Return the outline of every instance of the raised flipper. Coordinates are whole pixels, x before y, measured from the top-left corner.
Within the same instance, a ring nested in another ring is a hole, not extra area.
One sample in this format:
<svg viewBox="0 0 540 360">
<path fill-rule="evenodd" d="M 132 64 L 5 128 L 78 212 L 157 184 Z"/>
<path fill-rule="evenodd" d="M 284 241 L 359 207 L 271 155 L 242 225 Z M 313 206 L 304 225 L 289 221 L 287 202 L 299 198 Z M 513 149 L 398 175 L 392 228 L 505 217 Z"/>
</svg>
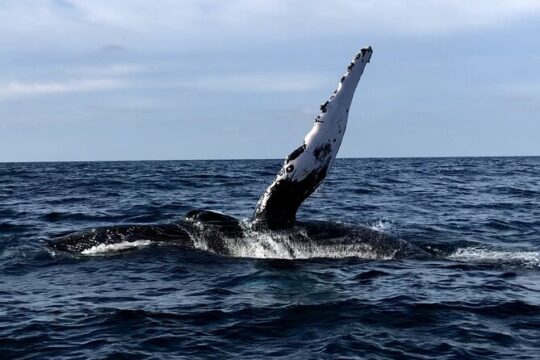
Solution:
<svg viewBox="0 0 540 360">
<path fill-rule="evenodd" d="M 261 196 L 253 216 L 253 226 L 274 229 L 286 228 L 294 225 L 297 210 L 303 201 L 322 183 L 333 164 L 345 133 L 349 111 L 353 96 L 366 64 L 370 61 L 373 50 L 369 47 L 361 50 L 349 65 L 346 72 L 329 100 L 322 104 L 320 108 L 321 112 L 316 118 L 312 130 L 306 135 L 303 145 L 292 152 L 286 159 L 283 166 L 274 181 Z"/>
</svg>

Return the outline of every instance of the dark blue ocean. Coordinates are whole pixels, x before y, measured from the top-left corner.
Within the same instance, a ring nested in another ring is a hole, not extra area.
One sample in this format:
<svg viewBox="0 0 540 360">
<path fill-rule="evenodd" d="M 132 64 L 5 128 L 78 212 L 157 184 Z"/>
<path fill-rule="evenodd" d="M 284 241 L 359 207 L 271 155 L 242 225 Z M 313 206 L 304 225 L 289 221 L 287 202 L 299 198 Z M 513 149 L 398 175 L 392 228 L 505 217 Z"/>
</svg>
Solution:
<svg viewBox="0 0 540 360">
<path fill-rule="evenodd" d="M 326 182 L 302 207 L 298 218 L 340 222 L 371 227 L 411 243 L 434 255 L 426 259 L 396 259 L 391 252 L 380 258 L 366 253 L 306 252 L 297 260 L 280 251 L 279 239 L 252 238 L 253 245 L 231 258 L 202 251 L 144 242 L 125 248 L 100 248 L 77 256 L 54 252 L 47 246 L 47 239 L 67 232 L 121 224 L 148 224 L 178 221 L 193 208 L 215 209 L 243 219 L 249 218 L 261 193 L 270 184 L 282 160 L 104 162 L 58 163 L 0 163 L 0 359 L 261 359 L 540 359 L 540 157 L 494 158 L 339 159 Z"/>
</svg>

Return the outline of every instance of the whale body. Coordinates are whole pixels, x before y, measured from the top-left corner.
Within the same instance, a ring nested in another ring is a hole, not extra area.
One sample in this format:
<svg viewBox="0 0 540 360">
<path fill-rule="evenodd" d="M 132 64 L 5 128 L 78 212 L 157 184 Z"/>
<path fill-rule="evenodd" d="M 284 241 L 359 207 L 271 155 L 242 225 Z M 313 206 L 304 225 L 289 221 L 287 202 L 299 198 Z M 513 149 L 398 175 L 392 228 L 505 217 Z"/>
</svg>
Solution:
<svg viewBox="0 0 540 360">
<path fill-rule="evenodd" d="M 67 234 L 50 240 L 49 245 L 53 250 L 75 254 L 88 254 L 128 250 L 142 243 L 163 244 L 176 246 L 187 249 L 201 250 L 224 256 L 284 258 L 291 259 L 322 257 L 358 257 L 372 259 L 423 258 L 427 255 L 423 250 L 409 243 L 373 229 L 354 225 L 337 223 L 329 221 L 299 221 L 289 228 L 276 230 L 264 229 L 254 229 L 249 222 L 244 222 L 223 214 L 206 210 L 194 210 L 189 212 L 183 220 L 166 224 L 138 225 L 124 225 L 104 227 Z"/>
<path fill-rule="evenodd" d="M 305 137 L 302 145 L 288 155 L 274 180 L 259 199 L 251 221 L 241 221 L 225 214 L 207 210 L 193 210 L 187 213 L 184 219 L 173 223 L 144 225 L 122 225 L 98 228 L 66 234 L 49 240 L 49 246 L 58 251 L 73 253 L 87 253 L 93 249 L 122 244 L 133 244 L 150 242 L 172 244 L 186 248 L 198 249 L 229 256 L 249 256 L 258 251 L 266 252 L 271 256 L 290 258 L 340 256 L 360 256 L 372 258 L 416 257 L 425 255 L 424 251 L 406 242 L 369 228 L 326 221 L 296 221 L 296 213 L 303 201 L 310 196 L 326 177 L 335 160 L 345 132 L 353 96 L 365 67 L 370 61 L 373 50 L 369 47 L 363 49 L 354 57 L 330 98 L 320 106 L 320 112 L 315 119 L 312 129 Z"/>
</svg>

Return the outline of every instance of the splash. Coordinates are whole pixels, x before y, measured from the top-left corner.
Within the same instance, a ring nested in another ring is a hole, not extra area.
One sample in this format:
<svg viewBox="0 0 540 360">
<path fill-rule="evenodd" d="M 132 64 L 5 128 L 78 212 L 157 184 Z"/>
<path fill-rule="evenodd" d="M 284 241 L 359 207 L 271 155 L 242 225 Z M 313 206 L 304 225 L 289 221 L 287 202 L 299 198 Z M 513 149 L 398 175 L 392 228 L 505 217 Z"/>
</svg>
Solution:
<svg viewBox="0 0 540 360">
<path fill-rule="evenodd" d="M 246 258 L 273 259 L 292 259 L 329 258 L 345 258 L 352 257 L 369 260 L 392 260 L 397 250 L 385 254 L 377 251 L 370 244 L 358 243 L 323 245 L 307 241 L 303 242 L 299 242 L 293 241 L 287 234 L 256 233 L 249 234 L 243 239 L 226 239 L 226 246 L 230 256 Z"/>
<path fill-rule="evenodd" d="M 511 250 L 493 249 L 478 247 L 468 247 L 466 248 L 457 248 L 452 254 L 448 256 L 448 259 L 458 261 L 481 263 L 519 265 L 527 267 L 540 267 L 540 251 L 535 251 Z"/>
<path fill-rule="evenodd" d="M 260 231 L 251 229 L 249 224 L 245 222 L 242 225 L 242 237 L 222 237 L 220 241 L 221 246 L 217 252 L 212 247 L 207 238 L 202 233 L 197 236 L 193 236 L 195 248 L 205 251 L 216 252 L 234 257 L 264 259 L 292 259 L 329 258 L 345 258 L 352 257 L 369 260 L 389 260 L 394 259 L 396 254 L 403 248 L 404 242 L 396 240 L 392 243 L 387 242 L 386 238 L 373 241 L 356 237 L 352 234 L 348 236 L 339 236 L 317 241 L 312 239 L 305 230 L 285 231 Z"/>
<path fill-rule="evenodd" d="M 393 224 L 389 221 L 385 219 L 382 219 L 370 224 L 369 227 L 373 230 L 381 232 L 391 234 L 394 229 L 394 228 Z"/>
</svg>

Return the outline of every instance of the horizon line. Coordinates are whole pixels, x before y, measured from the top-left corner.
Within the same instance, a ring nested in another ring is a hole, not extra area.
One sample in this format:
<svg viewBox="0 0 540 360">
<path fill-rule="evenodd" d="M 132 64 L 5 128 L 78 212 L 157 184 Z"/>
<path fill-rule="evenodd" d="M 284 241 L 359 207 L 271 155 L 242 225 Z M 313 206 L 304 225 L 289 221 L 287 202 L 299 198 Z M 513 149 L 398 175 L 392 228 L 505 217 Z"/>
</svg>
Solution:
<svg viewBox="0 0 540 360">
<path fill-rule="evenodd" d="M 176 161 L 257 161 L 278 160 L 282 160 L 285 158 L 210 158 L 206 159 L 200 158 L 202 159 L 140 159 L 136 160 L 132 159 L 108 160 L 40 160 L 6 161 L 0 161 L 0 164 L 36 163 L 81 163 L 114 162 L 150 162 L 165 161 L 169 162 Z M 540 155 L 461 155 L 453 156 L 377 156 L 355 157 L 337 157 L 337 160 L 342 159 L 346 160 L 351 159 L 378 159 L 382 160 L 387 159 L 439 159 L 462 158 L 531 158 L 540 157 Z"/>
</svg>

